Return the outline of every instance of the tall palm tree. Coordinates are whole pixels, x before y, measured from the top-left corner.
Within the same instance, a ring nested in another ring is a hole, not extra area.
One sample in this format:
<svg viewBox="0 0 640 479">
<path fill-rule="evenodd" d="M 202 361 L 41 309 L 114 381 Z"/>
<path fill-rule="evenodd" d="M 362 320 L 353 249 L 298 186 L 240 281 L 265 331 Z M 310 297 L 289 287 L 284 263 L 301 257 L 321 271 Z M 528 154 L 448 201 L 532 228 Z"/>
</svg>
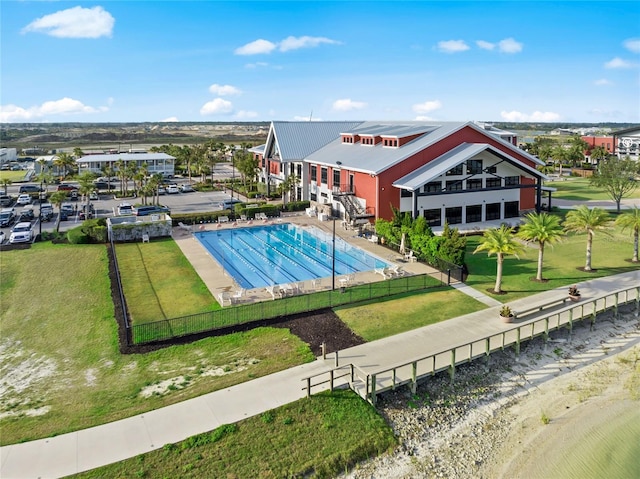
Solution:
<svg viewBox="0 0 640 479">
<path fill-rule="evenodd" d="M 497 269 L 496 282 L 494 288 L 494 293 L 498 294 L 502 293 L 501 287 L 503 272 L 503 263 L 506 255 L 513 255 L 517 257 L 524 250 L 524 246 L 516 239 L 513 228 L 506 225 L 502 225 L 498 228 L 493 228 L 486 231 L 483 235 L 483 240 L 474 251 L 474 253 L 481 251 L 487 251 L 488 256 L 495 254 L 497 258 Z"/>
<path fill-rule="evenodd" d="M 57 154 L 55 159 L 53 160 L 53 164 L 63 171 L 63 175 L 62 175 L 65 179 L 67 176 L 69 171 L 72 171 L 76 163 L 72 155 L 66 152 L 62 152 Z"/>
<path fill-rule="evenodd" d="M 91 172 L 85 172 L 80 175 L 78 179 L 79 187 L 79 193 L 84 197 L 86 201 L 85 206 L 85 219 L 89 219 L 90 205 L 90 194 L 95 190 L 95 186 L 93 182 L 94 176 Z"/>
<path fill-rule="evenodd" d="M 600 208 L 595 207 L 591 209 L 584 205 L 581 205 L 575 210 L 569 212 L 563 224 L 565 231 L 580 234 L 587 234 L 586 258 L 584 271 L 591 271 L 592 245 L 594 236 L 596 231 L 601 231 L 605 232 L 610 226 L 610 218 L 608 212 Z"/>
<path fill-rule="evenodd" d="M 631 261 L 635 263 L 639 261 L 639 244 L 640 222 L 640 208 L 634 206 L 631 210 L 620 215 L 615 221 L 615 225 L 622 227 L 623 232 L 627 227 L 632 230 L 634 241 L 634 248 L 633 257 Z"/>
<path fill-rule="evenodd" d="M 4 190 L 4 195 L 7 195 L 8 193 L 8 186 L 12 184 L 12 182 L 10 179 L 6 178 L 2 178 L 0 181 Z"/>
<path fill-rule="evenodd" d="M 542 212 L 543 213 L 531 213 L 525 216 L 525 221 L 520 227 L 516 236 L 526 241 L 531 241 L 538 244 L 538 259 L 536 281 L 543 281 L 542 273 L 544 250 L 546 244 L 552 244 L 559 241 L 563 235 L 563 229 L 557 216 Z"/>
<path fill-rule="evenodd" d="M 126 176 L 125 163 L 123 159 L 118 159 L 115 164 L 117 175 L 120 181 L 120 196 L 126 196 L 126 187 L 125 189 L 126 181 Z"/>
<path fill-rule="evenodd" d="M 52 204 L 58 208 L 59 214 L 56 221 L 55 228 L 56 233 L 59 232 L 59 229 L 61 217 L 61 205 L 66 201 L 67 195 L 65 191 L 56 191 L 50 196 L 49 200 Z"/>
</svg>

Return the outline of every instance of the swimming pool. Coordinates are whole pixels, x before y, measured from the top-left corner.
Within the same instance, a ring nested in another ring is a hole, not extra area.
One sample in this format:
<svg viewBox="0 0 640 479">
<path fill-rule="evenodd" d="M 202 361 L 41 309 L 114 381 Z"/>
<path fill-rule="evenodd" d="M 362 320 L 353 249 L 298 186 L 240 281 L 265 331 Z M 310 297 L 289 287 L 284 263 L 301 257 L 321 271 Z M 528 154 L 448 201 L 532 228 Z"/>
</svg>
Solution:
<svg viewBox="0 0 640 479">
<path fill-rule="evenodd" d="M 234 279 L 242 287 L 248 289 L 326 277 L 331 277 L 333 269 L 332 235 L 315 228 L 303 228 L 290 224 L 277 224 L 210 231 L 196 232 L 195 236 L 207 250 Z M 335 275 L 341 275 L 387 267 L 388 263 L 336 237 L 335 242 Z"/>
</svg>

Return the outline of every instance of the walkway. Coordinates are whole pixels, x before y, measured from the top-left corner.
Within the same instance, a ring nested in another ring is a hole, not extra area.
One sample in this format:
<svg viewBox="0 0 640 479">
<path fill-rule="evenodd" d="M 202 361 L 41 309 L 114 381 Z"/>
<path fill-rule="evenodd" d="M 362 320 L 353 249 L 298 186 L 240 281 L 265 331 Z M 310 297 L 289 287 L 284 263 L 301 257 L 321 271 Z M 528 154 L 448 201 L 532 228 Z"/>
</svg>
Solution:
<svg viewBox="0 0 640 479">
<path fill-rule="evenodd" d="M 335 362 L 332 354 L 327 360 L 319 360 L 167 407 L 96 427 L 54 437 L 0 448 L 0 477 L 5 479 L 61 477 L 90 469 L 145 453 L 196 434 L 211 430 L 223 424 L 232 423 L 294 401 L 305 396 L 302 379 L 330 369 Z M 498 321 L 497 306 L 488 309 L 394 336 L 340 351 L 339 356 L 341 362 L 351 362 L 364 370 L 402 363 L 420 354 L 471 341 L 476 338 L 499 332 L 510 326 Z M 640 284 L 640 270 L 629 273 L 582 282 L 580 288 L 584 299 L 615 290 Z M 564 287 L 510 303 L 516 310 L 541 304 L 567 296 Z"/>
</svg>

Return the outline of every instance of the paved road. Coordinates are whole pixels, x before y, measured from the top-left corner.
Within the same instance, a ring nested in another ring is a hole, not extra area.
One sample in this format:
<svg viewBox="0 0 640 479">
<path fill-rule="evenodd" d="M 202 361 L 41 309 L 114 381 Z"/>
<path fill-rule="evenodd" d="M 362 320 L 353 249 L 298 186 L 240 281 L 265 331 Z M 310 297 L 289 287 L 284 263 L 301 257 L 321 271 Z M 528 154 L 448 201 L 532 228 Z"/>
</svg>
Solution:
<svg viewBox="0 0 640 479">
<path fill-rule="evenodd" d="M 325 360 L 319 360 L 166 407 L 100 426 L 54 437 L 0 448 L 0 477 L 8 479 L 61 477 L 115 462 L 160 448 L 165 444 L 176 442 L 196 434 L 209 431 L 221 425 L 239 421 L 304 397 L 303 378 L 331 369 L 335 360 L 332 355 Z M 352 363 L 365 371 L 405 363 L 452 346 L 469 343 L 492 334 L 498 334 L 510 326 L 498 320 L 498 305 L 481 311 L 344 350 L 339 353 L 340 363 Z M 580 289 L 585 300 L 603 293 L 640 284 L 640 271 L 580 283 Z M 516 310 L 527 308 L 566 296 L 566 287 L 525 298 L 511 303 Z"/>
</svg>

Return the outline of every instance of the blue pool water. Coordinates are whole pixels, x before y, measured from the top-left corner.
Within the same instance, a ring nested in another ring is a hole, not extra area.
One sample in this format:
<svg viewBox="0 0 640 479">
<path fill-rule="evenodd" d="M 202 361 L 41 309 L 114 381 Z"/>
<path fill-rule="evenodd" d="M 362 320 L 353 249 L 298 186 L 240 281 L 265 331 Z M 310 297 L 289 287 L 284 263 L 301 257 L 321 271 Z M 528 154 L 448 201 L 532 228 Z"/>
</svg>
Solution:
<svg viewBox="0 0 640 479">
<path fill-rule="evenodd" d="M 223 267 L 241 287 L 248 289 L 332 276 L 333 267 L 332 235 L 313 228 L 302 228 L 289 224 L 278 224 L 212 231 L 196 232 L 195 236 L 207 250 Z M 386 262 L 336 237 L 335 242 L 335 275 L 341 275 L 369 270 L 389 266 Z"/>
</svg>

